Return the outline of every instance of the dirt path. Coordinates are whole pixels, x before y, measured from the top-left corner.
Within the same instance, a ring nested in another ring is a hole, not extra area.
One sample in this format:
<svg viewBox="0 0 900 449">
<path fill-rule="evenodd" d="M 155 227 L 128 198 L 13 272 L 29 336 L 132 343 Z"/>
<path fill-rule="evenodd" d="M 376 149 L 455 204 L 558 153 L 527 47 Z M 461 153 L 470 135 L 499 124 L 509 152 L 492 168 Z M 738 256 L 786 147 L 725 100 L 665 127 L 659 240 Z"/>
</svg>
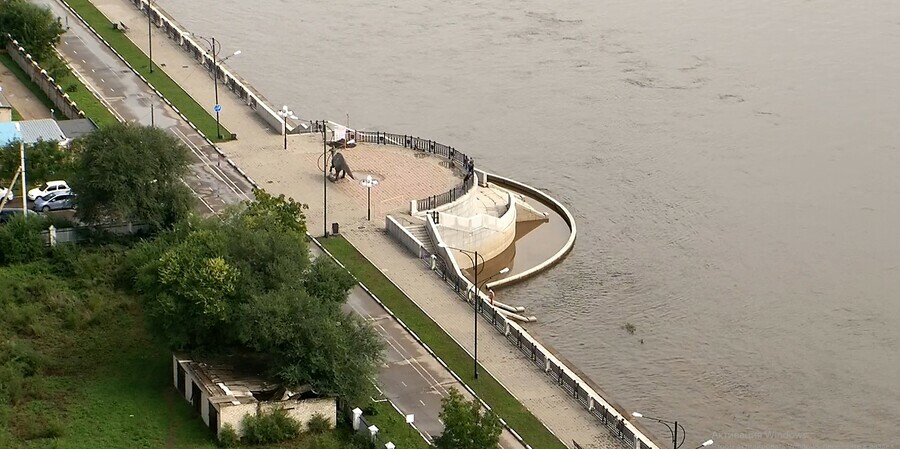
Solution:
<svg viewBox="0 0 900 449">
<path fill-rule="evenodd" d="M 22 82 L 18 80 L 10 70 L 4 65 L 0 64 L 0 85 L 3 89 L 2 94 L 22 117 L 23 120 L 51 118 L 49 110 L 37 99 L 34 96 Z"/>
</svg>

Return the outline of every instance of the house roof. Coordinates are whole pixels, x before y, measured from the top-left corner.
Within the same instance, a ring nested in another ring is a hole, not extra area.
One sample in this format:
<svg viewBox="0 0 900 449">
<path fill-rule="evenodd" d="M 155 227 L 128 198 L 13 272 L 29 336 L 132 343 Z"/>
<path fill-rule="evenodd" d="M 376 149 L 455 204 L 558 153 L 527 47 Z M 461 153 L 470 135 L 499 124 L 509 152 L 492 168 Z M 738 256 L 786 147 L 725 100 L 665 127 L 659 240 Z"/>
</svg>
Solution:
<svg viewBox="0 0 900 449">
<path fill-rule="evenodd" d="M 76 119 L 74 120 L 66 120 L 57 122 L 58 125 L 65 137 L 70 139 L 74 139 L 83 135 L 89 134 L 96 130 L 96 127 L 92 121 L 88 119 Z"/>
<path fill-rule="evenodd" d="M 33 144 L 40 140 L 49 141 L 62 141 L 67 139 L 55 120 L 49 119 L 41 119 L 39 120 L 34 120 L 4 123 L 0 123 L 0 145 L 5 145 L 14 141 L 20 140 L 27 144 Z M 16 124 L 20 125 L 20 129 L 16 130 Z"/>
</svg>

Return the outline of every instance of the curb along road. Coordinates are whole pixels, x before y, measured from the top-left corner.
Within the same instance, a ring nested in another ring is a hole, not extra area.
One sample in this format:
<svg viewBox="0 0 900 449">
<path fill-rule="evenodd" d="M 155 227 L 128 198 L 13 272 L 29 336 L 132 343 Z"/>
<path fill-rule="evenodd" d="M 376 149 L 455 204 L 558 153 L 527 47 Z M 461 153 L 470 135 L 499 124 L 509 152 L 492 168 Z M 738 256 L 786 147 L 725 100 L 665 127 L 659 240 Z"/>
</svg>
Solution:
<svg viewBox="0 0 900 449">
<path fill-rule="evenodd" d="M 414 339 L 417 344 L 424 348 L 428 355 L 438 362 L 443 369 L 452 376 L 454 380 L 466 390 L 470 395 L 478 400 L 488 411 L 492 408 L 467 384 L 410 328 L 397 316 L 363 283 L 354 275 L 347 268 L 344 264 L 333 255 L 315 238 L 311 235 L 307 234 L 309 239 L 318 247 L 318 249 L 330 258 L 353 277 L 359 287 L 375 302 Z M 501 418 L 500 421 L 507 435 L 505 439 L 515 441 L 516 446 L 509 446 L 509 443 L 504 444 L 505 448 L 520 447 L 531 449 L 531 446 L 525 443 L 519 434 L 513 429 Z M 503 436 L 501 436 L 501 443 L 504 439 Z"/>
<path fill-rule="evenodd" d="M 37 3 L 42 3 L 58 14 L 63 11 L 59 8 L 64 8 L 66 13 L 78 18 L 78 23 L 64 34 L 61 43 L 65 45 L 67 36 L 75 30 L 83 43 L 88 44 L 88 40 L 77 30 L 79 26 L 86 30 L 98 41 L 103 44 L 105 50 L 115 56 L 121 66 L 139 79 L 146 89 L 141 90 L 149 89 L 155 97 L 177 115 L 191 131 L 183 134 L 190 136 L 192 142 L 196 140 L 201 141 L 187 145 L 191 148 L 201 146 L 214 151 L 216 156 L 222 159 L 235 171 L 239 177 L 250 186 L 238 193 L 246 199 L 250 199 L 246 192 L 259 187 L 255 181 L 240 170 L 237 167 L 225 153 L 201 131 L 166 98 L 142 75 L 133 67 L 80 15 L 64 0 L 33 0 Z M 69 60 L 70 64 L 77 63 L 78 58 L 73 55 L 66 54 L 64 46 L 60 46 L 61 53 Z M 135 121 L 146 125 L 150 125 L 145 113 L 140 115 L 138 119 L 133 118 L 127 121 Z M 209 165 L 210 168 L 219 172 L 219 176 L 228 177 L 219 167 L 218 162 L 215 168 Z M 108 99 L 101 97 L 101 101 L 108 105 L 111 109 L 116 107 Z M 92 78 L 83 69 L 80 73 L 82 77 Z M 116 108 L 115 115 L 127 116 Z M 97 48 L 90 48 L 95 57 Z M 101 96 L 105 96 L 104 92 L 99 92 Z M 104 80 L 98 84 L 106 84 Z M 151 92 L 142 92 L 146 95 Z M 237 182 L 231 181 L 236 186 Z"/>
<path fill-rule="evenodd" d="M 148 105 L 134 104 L 134 96 L 159 102 L 161 106 L 157 108 L 157 126 L 169 129 L 186 143 L 195 156 L 194 175 L 191 179 L 186 179 L 194 192 L 213 213 L 226 206 L 248 198 L 249 186 L 257 187 L 256 183 L 195 126 L 137 71 L 64 0 L 35 0 L 46 4 L 56 11 L 66 8 L 63 14 L 72 15 L 78 19 L 69 32 L 64 35 L 64 41 L 60 47 L 61 51 L 83 77 L 90 79 L 94 89 L 109 107 L 116 110 L 126 121 L 150 124 Z M 472 396 L 478 397 L 430 348 L 364 286 L 360 284 L 361 288 L 375 301 L 448 373 Z M 504 422 L 510 440 L 522 442 L 521 437 Z M 168 120 L 161 120 L 159 115 L 167 115 Z M 219 161 L 225 159 L 225 167 L 221 167 Z M 519 447 L 523 445 L 511 446 L 505 443 L 505 447 Z M 484 407 L 490 407 L 479 398 Z"/>
</svg>

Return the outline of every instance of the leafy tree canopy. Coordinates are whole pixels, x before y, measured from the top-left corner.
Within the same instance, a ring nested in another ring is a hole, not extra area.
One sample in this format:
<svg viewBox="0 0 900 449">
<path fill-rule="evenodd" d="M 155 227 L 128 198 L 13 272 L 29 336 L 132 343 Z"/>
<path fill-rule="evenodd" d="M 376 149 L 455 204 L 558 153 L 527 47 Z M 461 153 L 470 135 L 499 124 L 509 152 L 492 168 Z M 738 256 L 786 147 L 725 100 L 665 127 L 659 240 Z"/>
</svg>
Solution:
<svg viewBox="0 0 900 449">
<path fill-rule="evenodd" d="M 381 356 L 381 343 L 376 333 L 357 317 L 343 312 L 341 308 L 354 281 L 348 273 L 324 258 L 311 263 L 305 233 L 304 206 L 282 196 L 275 197 L 256 190 L 256 200 L 217 218 L 192 218 L 183 221 L 151 242 L 141 244 L 131 256 L 128 278 L 145 299 L 145 310 L 151 322 L 174 349 L 204 352 L 251 354 L 263 355 L 268 361 L 272 373 L 290 386 L 309 384 L 320 393 L 355 399 L 367 396 Z"/>
<path fill-rule="evenodd" d="M 188 171 L 189 160 L 187 148 L 175 137 L 162 129 L 122 123 L 102 128 L 74 141 L 73 146 L 78 156 L 73 177 L 70 184 L 76 193 L 77 216 L 80 220 L 91 223 L 116 222 L 130 221 L 148 223 L 155 227 L 166 227 L 184 218 L 189 211 L 192 203 L 192 195 L 180 178 Z"/>
<path fill-rule="evenodd" d="M 0 0 L 0 37 L 5 47 L 6 39 L 6 34 L 11 34 L 38 62 L 47 60 L 53 53 L 55 47 L 58 43 L 64 30 L 56 15 L 52 13 L 48 7 L 36 5 L 25 0 Z"/>
<path fill-rule="evenodd" d="M 435 446 L 439 449 L 495 449 L 499 447 L 499 438 L 501 431 L 500 422 L 496 415 L 489 411 L 482 411 L 482 407 L 476 398 L 466 401 L 458 391 L 452 388 L 447 396 L 442 401 L 442 410 L 439 416 L 445 425 L 445 429 L 441 436 L 435 440 Z"/>
<path fill-rule="evenodd" d="M 25 145 L 26 161 L 26 181 L 31 185 L 36 185 L 49 180 L 66 179 L 72 175 L 74 167 L 74 157 L 72 152 L 59 146 L 56 141 L 38 141 L 37 143 Z M 6 188 L 20 165 L 20 154 L 19 143 L 14 142 L 0 148 L 0 184 Z"/>
</svg>

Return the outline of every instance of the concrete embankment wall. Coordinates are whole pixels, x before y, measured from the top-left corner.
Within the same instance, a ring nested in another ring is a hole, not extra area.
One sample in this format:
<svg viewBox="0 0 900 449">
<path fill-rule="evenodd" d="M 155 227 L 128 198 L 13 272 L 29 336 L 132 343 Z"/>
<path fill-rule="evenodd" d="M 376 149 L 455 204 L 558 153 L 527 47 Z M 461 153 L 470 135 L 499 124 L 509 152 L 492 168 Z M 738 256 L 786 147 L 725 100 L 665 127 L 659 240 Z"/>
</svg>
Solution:
<svg viewBox="0 0 900 449">
<path fill-rule="evenodd" d="M 175 42 L 210 72 L 215 72 L 216 65 L 206 46 L 200 44 L 193 38 L 192 34 L 179 25 L 159 7 L 150 4 L 148 0 L 129 0 L 135 7 L 151 17 L 151 22 L 164 31 L 169 38 Z M 218 63 L 217 80 L 258 114 L 261 119 L 277 130 L 281 130 L 284 122 L 277 112 L 261 94 L 232 72 L 222 65 Z M 304 124 L 297 125 L 288 119 L 287 127 L 289 132 L 296 132 L 298 126 L 303 127 L 308 126 Z"/>
<path fill-rule="evenodd" d="M 436 231 L 431 217 L 426 217 L 428 233 L 434 241 L 438 254 L 432 255 L 407 233 L 403 229 L 392 217 L 388 216 L 385 224 L 388 233 L 421 260 L 423 264 L 448 284 L 457 294 L 459 298 L 474 308 L 478 303 L 478 310 L 489 326 L 503 335 L 508 342 L 522 353 L 536 368 L 567 393 L 569 397 L 578 402 L 598 423 L 623 442 L 625 447 L 639 449 L 659 449 L 642 426 L 629 420 L 627 412 L 615 402 L 607 399 L 593 383 L 584 379 L 522 327 L 506 316 L 506 312 L 502 311 L 494 306 L 486 295 L 479 291 L 476 299 L 472 293 L 472 284 L 462 274 L 455 260 L 445 249 L 438 247 L 442 241 Z M 440 259 L 450 261 L 447 263 L 438 263 Z"/>
<path fill-rule="evenodd" d="M 529 278 L 548 269 L 563 259 L 573 248 L 577 233 L 576 225 L 574 218 L 565 206 L 547 194 L 535 188 L 523 183 L 491 173 L 486 173 L 488 181 L 505 188 L 524 194 L 530 198 L 534 198 L 549 207 L 563 218 L 570 229 L 570 236 L 558 252 L 545 261 L 526 271 L 489 283 L 487 288 L 495 288 L 510 285 Z"/>
<path fill-rule="evenodd" d="M 7 52 L 11 57 L 25 72 L 29 77 L 48 97 L 54 103 L 57 112 L 70 119 L 78 119 L 85 118 L 85 114 L 80 109 L 76 103 L 69 98 L 69 96 L 61 86 L 28 54 L 26 49 L 21 46 L 7 34 L 3 38 L 6 42 L 5 48 Z"/>
<path fill-rule="evenodd" d="M 467 216 L 456 215 L 450 212 L 438 213 L 440 234 L 444 241 L 450 246 L 458 248 L 477 250 L 484 260 L 489 260 L 504 252 L 515 240 L 517 211 L 514 195 L 508 194 L 508 203 L 509 207 L 503 215 L 496 217 L 479 212 L 473 196 L 465 200 L 466 205 L 460 205 L 471 215 Z M 470 268 L 472 263 L 458 262 L 466 268 Z M 452 212 L 459 212 L 458 208 Z"/>
</svg>

